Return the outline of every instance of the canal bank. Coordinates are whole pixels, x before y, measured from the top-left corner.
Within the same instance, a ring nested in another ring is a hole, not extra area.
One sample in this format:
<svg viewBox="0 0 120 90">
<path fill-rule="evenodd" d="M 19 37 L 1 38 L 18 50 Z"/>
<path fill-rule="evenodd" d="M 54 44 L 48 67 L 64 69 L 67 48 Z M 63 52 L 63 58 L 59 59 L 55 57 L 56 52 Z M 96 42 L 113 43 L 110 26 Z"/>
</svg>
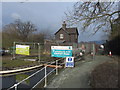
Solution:
<svg viewBox="0 0 120 90">
<path fill-rule="evenodd" d="M 30 67 L 22 69 L 13 70 L 3 71 L 0 72 L 0 77 L 2 85 L 1 87 L 4 89 L 8 89 L 8 90 L 12 89 L 16 87 L 17 88 L 30 88 L 28 89 L 34 88 L 39 81 L 42 82 L 44 80 L 45 76 L 46 75 L 47 75 L 51 72 L 55 72 L 55 68 L 56 70 L 55 66 L 56 67 L 59 68 L 60 66 L 55 65 L 62 59 L 58 59 L 58 61 L 57 59 L 55 63 L 55 61 L 53 62 L 48 62 L 45 64 L 37 65 L 39 66 Z"/>
<path fill-rule="evenodd" d="M 20 82 L 21 82 L 19 85 L 18 84 L 17 88 L 31 88 L 38 82 L 43 78 L 44 78 L 45 75 L 45 70 L 44 65 L 38 65 L 40 66 L 31 67 L 22 69 L 14 70 L 5 71 L 1 71 L 0 74 L 1 86 L 2 84 L 1 88 L 3 89 L 7 89 L 11 87 Z M 26 78 L 27 78 L 35 73 L 36 73 L 37 71 L 38 73 L 30 78 L 26 80 L 23 82 L 22 83 L 21 81 Z M 46 68 L 47 72 L 46 73 L 48 73 L 55 68 L 46 67 L 48 68 Z M 20 79 L 21 77 L 22 79 Z M 39 72 L 38 71 L 41 71 Z"/>
</svg>

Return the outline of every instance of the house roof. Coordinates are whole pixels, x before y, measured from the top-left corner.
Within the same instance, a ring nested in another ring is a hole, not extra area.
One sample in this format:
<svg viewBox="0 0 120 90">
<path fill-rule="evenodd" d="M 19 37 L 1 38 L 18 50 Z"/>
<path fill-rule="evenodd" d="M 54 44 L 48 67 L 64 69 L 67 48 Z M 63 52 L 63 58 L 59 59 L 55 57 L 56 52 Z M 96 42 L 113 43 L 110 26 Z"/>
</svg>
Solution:
<svg viewBox="0 0 120 90">
<path fill-rule="evenodd" d="M 54 34 L 56 35 L 60 30 L 64 30 L 66 33 L 71 34 L 75 34 L 79 35 L 77 28 L 67 28 L 65 29 L 61 28 Z"/>
</svg>

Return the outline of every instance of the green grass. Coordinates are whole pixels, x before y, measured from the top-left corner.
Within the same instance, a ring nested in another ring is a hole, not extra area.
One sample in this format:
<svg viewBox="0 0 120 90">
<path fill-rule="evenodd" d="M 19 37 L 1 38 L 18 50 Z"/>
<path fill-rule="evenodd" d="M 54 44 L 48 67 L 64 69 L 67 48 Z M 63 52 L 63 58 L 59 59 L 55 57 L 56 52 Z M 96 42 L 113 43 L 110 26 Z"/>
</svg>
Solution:
<svg viewBox="0 0 120 90">
<path fill-rule="evenodd" d="M 10 60 L 2 61 L 2 66 L 5 67 L 13 68 L 14 67 L 19 67 L 31 65 L 39 63 L 35 61 L 34 62 L 30 61 L 26 61 L 22 60 L 18 59 L 20 60 Z"/>
<path fill-rule="evenodd" d="M 99 65 L 92 71 L 90 80 L 91 84 L 92 87 L 95 88 L 118 88 L 118 84 L 119 86 L 118 81 L 118 70 L 119 72 L 118 67 L 118 61 L 116 60 L 110 60 L 112 61 L 108 61 Z"/>
<path fill-rule="evenodd" d="M 24 60 L 25 59 L 38 59 L 38 57 L 21 57 L 19 58 Z"/>
<path fill-rule="evenodd" d="M 11 60 L 12 57 L 10 56 L 4 56 L 0 62 L 1 66 L 2 64 L 3 70 L 9 69 L 22 68 L 30 66 L 38 65 L 40 63 L 37 61 L 29 61 L 23 59 L 38 59 L 38 57 L 34 56 L 36 57 L 21 57 L 14 59 L 16 60 Z M 42 61 L 48 62 L 55 61 L 53 60 L 57 59 L 49 56 L 42 55 L 40 58 L 40 61 L 44 62 Z"/>
</svg>

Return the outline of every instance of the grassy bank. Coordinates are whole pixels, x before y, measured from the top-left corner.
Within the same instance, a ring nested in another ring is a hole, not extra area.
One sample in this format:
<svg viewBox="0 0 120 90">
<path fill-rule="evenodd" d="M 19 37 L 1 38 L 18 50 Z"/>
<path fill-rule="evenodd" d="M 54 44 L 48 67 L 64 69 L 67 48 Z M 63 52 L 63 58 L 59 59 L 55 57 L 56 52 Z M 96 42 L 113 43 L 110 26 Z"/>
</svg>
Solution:
<svg viewBox="0 0 120 90">
<path fill-rule="evenodd" d="M 22 74 L 18 74 L 20 75 L 16 75 L 16 81 L 20 82 L 21 81 L 29 76 L 30 75 Z M 29 85 L 30 84 L 30 80 L 29 79 L 25 81 L 24 82 L 24 83 Z"/>
<path fill-rule="evenodd" d="M 32 62 L 34 61 L 26 61 L 18 59 L 16 60 L 8 60 L 2 61 L 2 70 L 6 70 L 18 68 L 22 68 L 32 66 L 38 64 L 38 62 L 36 61 Z"/>
<path fill-rule="evenodd" d="M 119 57 L 114 57 L 112 61 L 108 61 L 104 63 L 101 64 L 94 69 L 91 74 L 90 82 L 92 87 L 95 88 L 118 88 L 118 70 L 119 72 L 118 67 L 118 63 Z"/>
<path fill-rule="evenodd" d="M 55 60 L 58 58 L 54 58 L 49 56 L 42 56 L 40 57 L 40 61 L 41 63 L 40 63 L 37 61 L 29 61 L 25 59 L 37 59 L 38 61 L 38 57 L 37 56 L 33 57 L 20 57 L 14 60 L 11 60 L 12 56 L 3 56 L 2 59 L 2 61 L 0 62 L 2 66 L 1 65 L 2 69 L 3 70 L 7 70 L 16 69 L 28 67 L 34 66 L 42 63 L 48 62 L 50 62 Z"/>
</svg>

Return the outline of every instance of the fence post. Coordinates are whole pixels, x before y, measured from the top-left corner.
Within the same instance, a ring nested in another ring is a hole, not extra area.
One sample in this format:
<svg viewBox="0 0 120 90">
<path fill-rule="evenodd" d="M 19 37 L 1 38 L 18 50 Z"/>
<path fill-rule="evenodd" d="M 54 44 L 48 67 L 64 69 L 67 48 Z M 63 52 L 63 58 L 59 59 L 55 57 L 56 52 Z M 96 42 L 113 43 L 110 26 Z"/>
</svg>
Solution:
<svg viewBox="0 0 120 90">
<path fill-rule="evenodd" d="M 40 64 L 40 43 L 38 43 L 38 52 L 39 62 Z"/>
<path fill-rule="evenodd" d="M 47 66 L 45 66 L 45 83 L 44 87 L 48 86 L 47 85 Z"/>
<path fill-rule="evenodd" d="M 56 75 L 58 75 L 58 69 L 57 64 L 58 66 L 58 60 L 56 60 Z"/>
<path fill-rule="evenodd" d="M 17 84 L 13 85 L 15 86 L 15 90 L 17 90 Z"/>
<path fill-rule="evenodd" d="M 35 48 L 35 42 L 34 44 L 34 50 Z"/>
<path fill-rule="evenodd" d="M 15 58 L 15 41 L 13 44 L 13 61 Z"/>
</svg>

